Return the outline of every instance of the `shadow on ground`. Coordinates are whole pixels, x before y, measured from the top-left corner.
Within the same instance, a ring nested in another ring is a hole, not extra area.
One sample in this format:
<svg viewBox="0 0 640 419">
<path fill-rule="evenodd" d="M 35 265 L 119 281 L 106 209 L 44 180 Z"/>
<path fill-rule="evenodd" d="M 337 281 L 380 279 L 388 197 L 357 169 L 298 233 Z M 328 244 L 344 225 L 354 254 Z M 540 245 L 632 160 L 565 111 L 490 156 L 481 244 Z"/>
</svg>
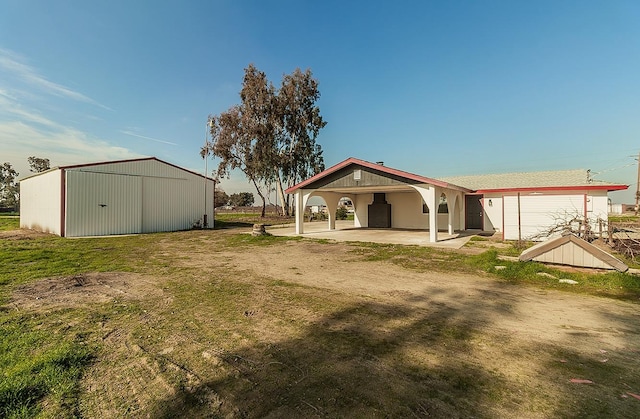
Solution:
<svg viewBox="0 0 640 419">
<path fill-rule="evenodd" d="M 283 417 L 408 417 L 422 416 L 445 417 L 493 416 L 498 412 L 492 411 L 492 401 L 505 391 L 505 382 L 496 374 L 470 362 L 466 355 L 473 350 L 472 344 L 474 329 L 447 307 L 426 310 L 372 302 L 364 302 L 329 314 L 308 325 L 304 333 L 294 339 L 240 348 L 232 353 L 219 353 L 227 373 L 224 378 L 211 380 L 200 376 L 198 385 L 183 389 L 174 396 L 157 404 L 155 414 L 164 417 L 188 416 Z M 475 324 L 482 321 L 471 307 L 468 314 Z"/>
</svg>

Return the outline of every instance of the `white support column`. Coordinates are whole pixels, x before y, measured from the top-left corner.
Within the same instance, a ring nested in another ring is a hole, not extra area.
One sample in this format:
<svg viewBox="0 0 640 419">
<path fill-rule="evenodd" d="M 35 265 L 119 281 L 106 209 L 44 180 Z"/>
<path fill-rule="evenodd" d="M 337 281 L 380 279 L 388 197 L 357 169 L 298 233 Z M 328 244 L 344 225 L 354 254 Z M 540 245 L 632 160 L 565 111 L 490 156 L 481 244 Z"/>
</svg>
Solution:
<svg viewBox="0 0 640 419">
<path fill-rule="evenodd" d="M 425 185 L 412 185 L 413 188 L 419 193 L 429 209 L 429 232 L 430 242 L 434 243 L 438 241 L 437 236 L 438 229 L 437 224 L 437 215 L 438 207 L 437 198 L 439 195 L 436 187 L 432 185 Z"/>
<path fill-rule="evenodd" d="M 429 224 L 430 242 L 434 243 L 438 241 L 437 239 L 438 227 L 437 219 L 438 211 L 438 199 L 439 195 L 436 187 L 432 185 L 429 185 L 429 201 L 425 201 L 429 208 Z"/>
<path fill-rule="evenodd" d="M 305 208 L 303 200 L 303 191 L 301 190 L 296 191 L 294 198 L 295 200 L 295 216 L 296 234 L 300 235 L 304 233 L 304 229 L 303 225 L 304 221 L 304 208 Z"/>
<path fill-rule="evenodd" d="M 445 191 L 445 195 L 447 200 L 448 210 L 448 234 L 453 236 L 454 232 L 454 223 L 456 211 L 456 192 L 450 191 Z"/>
<path fill-rule="evenodd" d="M 322 195 L 326 203 L 328 211 L 328 221 L 329 225 L 328 226 L 329 230 L 336 230 L 336 214 L 337 206 L 341 196 L 339 194 L 331 193 L 326 193 Z"/>
</svg>

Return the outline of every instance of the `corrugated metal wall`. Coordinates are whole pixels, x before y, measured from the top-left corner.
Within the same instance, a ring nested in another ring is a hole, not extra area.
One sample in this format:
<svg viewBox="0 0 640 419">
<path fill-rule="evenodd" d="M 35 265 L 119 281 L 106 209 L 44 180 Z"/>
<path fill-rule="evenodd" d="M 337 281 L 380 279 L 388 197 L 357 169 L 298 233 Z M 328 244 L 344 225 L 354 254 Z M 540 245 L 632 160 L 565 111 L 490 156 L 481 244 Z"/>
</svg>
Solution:
<svg viewBox="0 0 640 419">
<path fill-rule="evenodd" d="M 83 171 L 67 171 L 66 184 L 66 230 L 65 235 L 69 237 L 140 233 L 142 229 L 142 177 L 117 174 L 94 173 Z"/>
<path fill-rule="evenodd" d="M 209 226 L 213 227 L 213 180 L 206 180 L 206 204 L 205 202 L 205 179 L 195 174 L 155 160 L 104 164 L 67 169 L 67 193 L 66 236 L 104 235 L 184 230 L 190 228 L 207 213 Z"/>
<path fill-rule="evenodd" d="M 192 227 L 194 223 L 201 219 L 204 212 L 204 179 L 199 177 L 173 179 L 145 177 L 143 185 L 143 221 L 142 232 L 149 232 L 184 230 Z M 208 181 L 207 209 L 209 224 L 213 223 L 211 212 L 213 196 L 213 181 Z"/>
<path fill-rule="evenodd" d="M 606 269 L 611 269 L 612 266 L 599 259 L 589 252 L 573 243 L 569 242 L 533 258 L 534 261 L 558 264 Z"/>
<path fill-rule="evenodd" d="M 584 214 L 584 194 L 566 195 L 538 195 L 520 194 L 520 234 L 522 239 L 530 239 L 542 233 L 561 220 L 577 216 L 581 218 Z M 504 208 L 504 238 L 508 240 L 519 240 L 518 195 L 510 195 L 503 198 Z"/>
<path fill-rule="evenodd" d="M 20 227 L 60 235 L 61 219 L 61 170 L 54 170 L 24 180 L 20 182 Z"/>
</svg>

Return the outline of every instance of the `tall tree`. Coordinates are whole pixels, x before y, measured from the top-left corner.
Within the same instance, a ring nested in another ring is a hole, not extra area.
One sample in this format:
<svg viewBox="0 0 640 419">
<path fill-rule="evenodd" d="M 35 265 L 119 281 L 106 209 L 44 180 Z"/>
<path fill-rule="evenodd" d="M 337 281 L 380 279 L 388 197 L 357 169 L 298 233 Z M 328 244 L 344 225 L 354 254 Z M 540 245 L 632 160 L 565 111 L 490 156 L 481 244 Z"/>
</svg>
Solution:
<svg viewBox="0 0 640 419">
<path fill-rule="evenodd" d="M 50 169 L 50 163 L 49 159 L 45 158 L 40 158 L 33 156 L 28 157 L 28 161 L 30 168 L 31 172 L 39 173 Z"/>
<path fill-rule="evenodd" d="M 286 205 L 283 190 L 283 180 L 288 187 L 301 180 L 324 169 L 321 147 L 314 142 L 320 129 L 326 125 L 320 115 L 316 103 L 320 95 L 317 86 L 317 81 L 313 78 L 310 69 L 303 73 L 298 69 L 288 76 L 284 76 L 281 89 L 277 91 L 264 72 L 260 71 L 252 63 L 246 68 L 240 95 L 241 103 L 216 116 L 211 117 L 211 140 L 201 149 L 201 155 L 205 158 L 209 153 L 221 158 L 218 168 L 218 176 L 228 176 L 231 169 L 240 169 L 255 186 L 258 195 L 262 201 L 262 217 L 267 207 L 263 189 L 275 184 L 286 214 L 290 205 Z"/>
<path fill-rule="evenodd" d="M 19 185 L 17 181 L 17 178 L 19 174 L 12 166 L 9 162 L 4 162 L 0 167 L 0 206 L 16 209 L 18 207 L 19 199 Z"/>
<path fill-rule="evenodd" d="M 243 123 L 241 110 L 239 106 L 235 106 L 215 117 L 210 116 L 210 129 L 211 137 L 201 149 L 201 156 L 205 157 L 212 154 L 220 159 L 216 172 L 218 178 L 228 177 L 233 170 L 237 169 L 242 171 L 250 182 L 254 185 L 259 196 L 263 200 L 262 214 L 263 218 L 266 210 L 266 202 L 262 190 L 264 186 L 262 179 L 262 169 L 261 162 L 255 156 L 254 144 Z"/>
<path fill-rule="evenodd" d="M 324 162 L 321 146 L 315 142 L 320 130 L 327 124 L 321 116 L 317 102 L 320 97 L 317 80 L 313 78 L 311 70 L 307 69 L 304 73 L 298 67 L 292 74 L 283 76 L 281 87 L 276 98 L 278 129 L 278 158 L 281 177 L 288 188 L 303 180 L 324 170 Z M 281 184 L 277 184 L 284 210 L 288 215 L 290 206 L 290 197 L 286 196 L 286 206 Z"/>
</svg>

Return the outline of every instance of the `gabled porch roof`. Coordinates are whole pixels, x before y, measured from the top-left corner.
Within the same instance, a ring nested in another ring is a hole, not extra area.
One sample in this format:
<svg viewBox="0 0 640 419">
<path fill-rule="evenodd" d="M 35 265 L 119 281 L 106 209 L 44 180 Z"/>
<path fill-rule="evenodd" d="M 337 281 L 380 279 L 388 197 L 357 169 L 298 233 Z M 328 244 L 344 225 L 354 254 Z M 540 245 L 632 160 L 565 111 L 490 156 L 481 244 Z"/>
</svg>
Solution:
<svg viewBox="0 0 640 419">
<path fill-rule="evenodd" d="M 286 194 L 291 194 L 300 189 L 314 189 L 323 184 L 323 180 L 325 180 L 334 174 L 350 166 L 359 167 L 370 169 L 386 177 L 391 177 L 398 180 L 399 183 L 412 184 L 427 184 L 468 193 L 472 192 L 471 190 L 445 181 L 426 177 L 388 167 L 381 164 L 373 163 L 351 157 L 286 190 Z M 379 190 L 382 185 L 370 186 L 358 186 L 357 189 L 363 192 L 371 188 Z M 386 186 L 385 189 L 393 189 L 398 188 L 401 186 Z M 330 189 L 345 191 L 345 187 L 339 188 L 335 187 Z"/>
</svg>

